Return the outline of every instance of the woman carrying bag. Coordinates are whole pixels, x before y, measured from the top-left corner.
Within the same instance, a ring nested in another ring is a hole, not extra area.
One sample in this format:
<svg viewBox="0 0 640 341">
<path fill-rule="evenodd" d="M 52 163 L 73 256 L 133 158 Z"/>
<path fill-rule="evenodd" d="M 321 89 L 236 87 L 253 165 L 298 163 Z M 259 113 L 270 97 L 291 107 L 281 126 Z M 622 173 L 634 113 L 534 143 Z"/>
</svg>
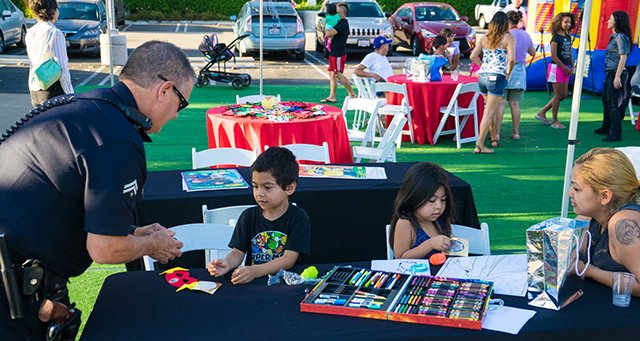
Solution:
<svg viewBox="0 0 640 341">
<path fill-rule="evenodd" d="M 36 106 L 43 103 L 49 99 L 60 95 L 74 93 L 68 66 L 68 59 L 64 34 L 53 25 L 57 20 L 59 12 L 56 0 L 29 0 L 29 6 L 36 17 L 37 23 L 28 30 L 26 37 L 27 52 L 30 66 L 29 79 L 29 87 L 32 105 Z"/>
</svg>

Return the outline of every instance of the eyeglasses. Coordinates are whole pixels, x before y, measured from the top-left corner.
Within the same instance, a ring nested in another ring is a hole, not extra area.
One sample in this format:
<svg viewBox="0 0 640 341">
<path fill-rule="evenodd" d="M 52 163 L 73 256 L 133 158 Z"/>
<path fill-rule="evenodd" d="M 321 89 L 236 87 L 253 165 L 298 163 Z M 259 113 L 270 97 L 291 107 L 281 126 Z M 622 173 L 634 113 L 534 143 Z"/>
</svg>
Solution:
<svg viewBox="0 0 640 341">
<path fill-rule="evenodd" d="M 180 111 L 187 107 L 189 104 L 188 102 L 183 95 L 176 87 L 173 83 L 172 86 L 174 93 L 178 96 L 180 103 L 177 111 L 179 112 Z M 164 81 L 169 81 L 167 78 L 159 74 L 158 73 L 157 77 Z"/>
</svg>

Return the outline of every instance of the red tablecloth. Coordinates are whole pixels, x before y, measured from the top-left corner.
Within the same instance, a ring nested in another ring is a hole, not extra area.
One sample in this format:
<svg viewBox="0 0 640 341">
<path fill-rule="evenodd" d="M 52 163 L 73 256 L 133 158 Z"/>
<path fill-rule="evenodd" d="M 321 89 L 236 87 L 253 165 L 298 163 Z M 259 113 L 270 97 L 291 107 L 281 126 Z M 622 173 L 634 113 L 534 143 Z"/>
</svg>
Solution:
<svg viewBox="0 0 640 341">
<path fill-rule="evenodd" d="M 331 163 L 352 163 L 353 159 L 344 119 L 340 109 L 332 106 L 323 105 L 323 110 L 329 114 L 305 119 L 292 119 L 287 122 L 275 122 L 262 118 L 231 116 L 221 115 L 226 110 L 226 106 L 212 108 L 207 111 L 207 131 L 209 148 L 224 147 L 230 147 L 263 151 L 265 145 L 274 146 L 279 146 L 287 144 L 303 143 L 320 145 L 326 141 L 329 147 Z"/>
<path fill-rule="evenodd" d="M 442 76 L 442 81 L 434 82 L 415 82 L 409 79 L 404 75 L 395 75 L 388 78 L 389 82 L 401 84 L 407 84 L 407 91 L 409 99 L 409 103 L 413 108 L 411 119 L 412 118 L 415 139 L 417 143 L 422 144 L 428 143 L 433 145 L 433 136 L 437 129 L 442 117 L 438 110 L 442 107 L 448 105 L 458 83 L 467 83 L 476 82 L 478 78 L 460 75 L 457 82 L 454 82 L 448 74 Z M 473 136 L 473 118 L 471 116 L 462 132 L 462 137 Z M 402 95 L 391 93 L 387 93 L 387 102 L 390 104 L 400 104 Z M 478 111 L 478 122 L 482 118 L 484 107 L 484 100 L 482 96 L 479 96 L 477 101 Z M 462 97 L 460 104 L 463 106 L 467 106 L 473 95 L 469 94 Z M 455 126 L 453 119 L 449 119 L 443 130 L 451 129 Z"/>
</svg>

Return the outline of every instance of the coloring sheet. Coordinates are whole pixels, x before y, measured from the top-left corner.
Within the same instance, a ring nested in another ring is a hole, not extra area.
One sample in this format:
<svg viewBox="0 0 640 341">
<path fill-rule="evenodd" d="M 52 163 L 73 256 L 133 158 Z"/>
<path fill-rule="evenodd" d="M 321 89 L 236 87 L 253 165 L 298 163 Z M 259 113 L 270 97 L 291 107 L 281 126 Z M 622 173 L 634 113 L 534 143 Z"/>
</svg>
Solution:
<svg viewBox="0 0 640 341">
<path fill-rule="evenodd" d="M 474 257 L 456 257 L 448 258 L 440 270 L 437 275 L 445 277 L 464 279 L 480 279 L 486 281 L 490 281 L 494 283 L 493 291 L 497 294 L 501 294 L 524 297 L 527 291 L 527 258 L 526 254 L 519 254 L 515 255 L 482 256 Z"/>
</svg>

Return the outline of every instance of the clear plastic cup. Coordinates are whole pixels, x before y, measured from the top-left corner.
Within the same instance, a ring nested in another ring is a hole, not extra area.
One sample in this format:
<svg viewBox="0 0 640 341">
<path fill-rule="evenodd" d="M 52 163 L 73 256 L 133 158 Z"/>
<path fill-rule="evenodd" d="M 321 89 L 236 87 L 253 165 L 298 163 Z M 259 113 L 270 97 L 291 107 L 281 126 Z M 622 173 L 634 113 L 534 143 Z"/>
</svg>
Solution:
<svg viewBox="0 0 640 341">
<path fill-rule="evenodd" d="M 458 81 L 459 71 L 460 70 L 456 69 L 451 72 L 451 78 L 452 80 L 457 82 Z"/>
<path fill-rule="evenodd" d="M 612 302 L 615 306 L 622 307 L 629 307 L 631 299 L 632 288 L 635 281 L 635 275 L 630 273 L 622 272 L 615 272 L 612 276 L 613 281 L 612 284 L 612 296 L 613 294 Z"/>
</svg>

